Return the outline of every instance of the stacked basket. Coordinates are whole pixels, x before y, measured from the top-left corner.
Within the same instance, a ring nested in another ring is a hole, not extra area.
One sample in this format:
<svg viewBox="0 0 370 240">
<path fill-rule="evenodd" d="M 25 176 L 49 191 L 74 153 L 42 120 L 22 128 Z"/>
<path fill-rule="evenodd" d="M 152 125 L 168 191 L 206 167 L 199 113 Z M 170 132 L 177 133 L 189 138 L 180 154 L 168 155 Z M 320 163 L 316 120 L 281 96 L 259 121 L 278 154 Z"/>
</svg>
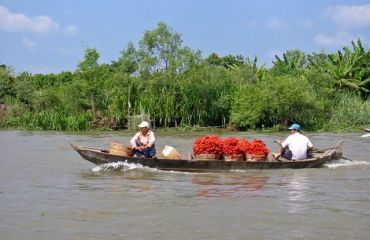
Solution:
<svg viewBox="0 0 370 240">
<path fill-rule="evenodd" d="M 127 150 L 127 146 L 123 144 L 117 142 L 113 142 L 110 144 L 109 153 L 110 154 L 120 156 L 128 156 Z"/>
<path fill-rule="evenodd" d="M 244 160 L 253 162 L 266 161 L 268 156 L 269 150 L 263 140 L 255 139 L 249 143 L 245 138 L 240 139 L 235 137 L 229 137 L 222 140 L 219 136 L 213 135 L 207 135 L 196 139 L 193 145 L 193 152 L 195 156 L 195 159 L 204 160 L 219 160 L 223 159 L 225 161 L 244 161 Z"/>
</svg>

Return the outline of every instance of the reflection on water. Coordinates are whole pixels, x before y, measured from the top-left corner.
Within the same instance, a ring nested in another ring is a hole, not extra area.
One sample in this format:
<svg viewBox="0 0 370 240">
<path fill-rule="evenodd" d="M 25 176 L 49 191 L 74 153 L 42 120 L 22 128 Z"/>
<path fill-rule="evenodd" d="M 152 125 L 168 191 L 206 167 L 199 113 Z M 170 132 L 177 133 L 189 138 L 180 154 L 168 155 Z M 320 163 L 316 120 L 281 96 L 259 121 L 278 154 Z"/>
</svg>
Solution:
<svg viewBox="0 0 370 240">
<path fill-rule="evenodd" d="M 196 173 L 172 172 L 168 172 L 152 169 L 139 168 L 139 169 L 126 170 L 110 169 L 105 168 L 98 172 L 95 171 L 81 174 L 82 177 L 88 180 L 97 178 L 98 182 L 104 179 L 105 185 L 100 185 L 95 181 L 93 182 L 94 186 L 90 186 L 86 183 L 76 183 L 77 188 L 81 190 L 96 190 L 100 187 L 102 191 L 122 192 L 129 191 L 141 192 L 160 191 L 170 185 L 173 189 L 167 189 L 167 191 L 177 191 L 183 184 L 191 184 L 186 190 L 186 195 L 191 196 L 210 198 L 225 197 L 242 197 L 251 192 L 257 192 L 263 189 L 269 178 L 262 173 L 232 173 L 230 172 L 214 174 Z M 158 186 L 158 182 L 162 182 L 162 186 Z M 107 179 L 109 180 L 107 184 Z"/>
<path fill-rule="evenodd" d="M 147 192 L 153 190 L 153 186 L 150 183 L 151 181 L 161 179 L 154 173 L 149 171 L 135 170 L 129 171 L 116 168 L 108 170 L 106 168 L 101 172 L 93 171 L 89 173 L 82 173 L 81 175 L 84 179 L 88 180 L 96 178 L 97 181 L 102 180 L 102 185 L 100 185 L 96 182 L 92 182 L 94 184 L 94 187 L 87 185 L 91 182 L 86 183 L 76 183 L 76 187 L 80 190 L 99 190 L 113 192 L 124 192 L 130 190 L 134 190 L 137 192 Z"/>
<path fill-rule="evenodd" d="M 306 210 L 307 204 L 306 205 L 307 199 L 307 191 L 308 193 L 310 187 L 310 183 L 306 176 L 302 173 L 293 173 L 293 175 L 289 181 L 288 186 L 287 184 L 288 192 L 288 199 L 289 201 L 287 203 L 288 207 L 288 211 L 291 213 L 295 213 L 300 212 Z"/>
<path fill-rule="evenodd" d="M 220 176 L 194 176 L 191 182 L 199 186 L 196 188 L 196 195 L 199 197 L 225 197 L 242 196 L 244 192 L 261 190 L 266 183 L 268 179 L 266 176 L 260 175 L 248 175 L 228 176 L 222 175 Z"/>
</svg>

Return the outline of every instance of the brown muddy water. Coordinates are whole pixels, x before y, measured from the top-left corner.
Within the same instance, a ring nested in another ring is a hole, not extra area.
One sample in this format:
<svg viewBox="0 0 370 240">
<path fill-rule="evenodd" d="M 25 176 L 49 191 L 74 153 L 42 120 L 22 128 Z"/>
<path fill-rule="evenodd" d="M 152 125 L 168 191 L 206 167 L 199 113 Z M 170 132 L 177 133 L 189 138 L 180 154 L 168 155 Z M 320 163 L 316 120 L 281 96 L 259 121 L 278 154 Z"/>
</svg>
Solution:
<svg viewBox="0 0 370 240">
<path fill-rule="evenodd" d="M 34 132 L 0 131 L 0 238 L 6 240 L 36 239 L 40 240 L 61 239 L 75 240 L 94 239 L 133 239 L 137 240 L 204 239 L 222 240 L 227 239 L 370 239 L 370 138 L 360 138 L 361 134 L 307 133 L 315 146 L 322 148 L 333 146 L 340 139 L 344 139 L 344 156 L 350 160 L 342 159 L 318 169 L 286 170 L 252 170 L 215 173 L 192 173 L 168 172 L 122 163 L 105 166 L 96 166 L 83 159 L 71 148 L 66 140 L 86 146 L 107 148 L 112 141 L 129 142 L 130 133 L 74 134 L 51 132 Z M 195 138 L 204 133 L 156 133 L 158 153 L 168 144 L 182 152 L 190 152 Z M 222 133 L 222 138 L 231 135 L 240 137 L 259 138 L 265 141 L 271 150 L 276 151 L 277 147 L 272 140 L 285 138 L 286 134 Z"/>
</svg>

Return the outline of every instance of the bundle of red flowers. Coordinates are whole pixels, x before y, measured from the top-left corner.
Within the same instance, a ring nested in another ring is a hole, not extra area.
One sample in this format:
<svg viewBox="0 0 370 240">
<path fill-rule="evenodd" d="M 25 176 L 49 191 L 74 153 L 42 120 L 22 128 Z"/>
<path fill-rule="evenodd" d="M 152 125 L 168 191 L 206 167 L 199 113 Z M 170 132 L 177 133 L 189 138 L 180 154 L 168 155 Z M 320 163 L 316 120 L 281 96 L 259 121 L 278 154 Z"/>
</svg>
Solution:
<svg viewBox="0 0 370 240">
<path fill-rule="evenodd" d="M 243 139 L 239 140 L 237 148 L 238 147 L 243 153 L 244 154 L 245 154 L 247 149 L 248 149 L 250 144 L 247 140 L 248 139 Z"/>
<path fill-rule="evenodd" d="M 235 137 L 228 137 L 222 141 L 222 151 L 224 155 L 232 156 L 235 155 L 244 155 L 244 151 L 241 144 L 238 143 L 246 140 L 241 140 Z"/>
<path fill-rule="evenodd" d="M 222 140 L 219 136 L 213 135 L 207 135 L 203 137 L 197 138 L 196 139 L 193 146 L 193 151 L 195 155 L 206 154 L 214 154 L 221 155 L 222 153 Z"/>
<path fill-rule="evenodd" d="M 269 152 L 269 150 L 266 145 L 262 140 L 256 139 L 252 141 L 245 150 L 247 157 L 248 159 L 248 156 L 255 156 L 262 157 L 266 158 Z"/>
</svg>

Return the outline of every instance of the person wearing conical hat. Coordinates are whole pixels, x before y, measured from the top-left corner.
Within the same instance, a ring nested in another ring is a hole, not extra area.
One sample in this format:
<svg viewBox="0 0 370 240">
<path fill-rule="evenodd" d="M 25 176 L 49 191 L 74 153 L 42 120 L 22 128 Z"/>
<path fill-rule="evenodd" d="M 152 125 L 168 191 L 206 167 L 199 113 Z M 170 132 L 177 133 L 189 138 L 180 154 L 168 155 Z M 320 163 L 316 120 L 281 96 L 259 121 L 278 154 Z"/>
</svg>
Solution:
<svg viewBox="0 0 370 240">
<path fill-rule="evenodd" d="M 130 145 L 131 145 L 135 155 L 138 157 L 145 158 L 155 158 L 156 153 L 155 144 L 155 137 L 153 131 L 150 130 L 150 126 L 148 122 L 146 121 L 142 121 L 138 126 L 140 130 L 140 131 L 136 133 L 132 139 L 130 141 Z"/>
<path fill-rule="evenodd" d="M 275 142 L 279 144 L 281 148 L 279 153 L 272 154 L 275 158 L 282 157 L 283 157 L 289 160 L 302 160 L 307 158 L 307 151 L 313 149 L 313 145 L 309 138 L 304 135 L 301 131 L 301 128 L 299 124 L 295 123 L 288 128 L 290 130 L 290 134 L 284 141 L 276 140 Z"/>
</svg>

